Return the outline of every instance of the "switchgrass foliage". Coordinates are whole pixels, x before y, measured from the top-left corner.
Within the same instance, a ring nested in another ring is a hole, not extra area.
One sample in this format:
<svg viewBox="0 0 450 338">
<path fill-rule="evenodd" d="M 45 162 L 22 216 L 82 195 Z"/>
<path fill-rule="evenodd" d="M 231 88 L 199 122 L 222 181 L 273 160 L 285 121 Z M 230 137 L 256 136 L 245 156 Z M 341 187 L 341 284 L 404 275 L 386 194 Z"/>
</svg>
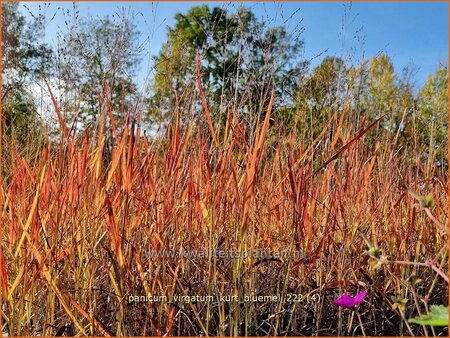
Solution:
<svg viewBox="0 0 450 338">
<path fill-rule="evenodd" d="M 245 127 L 233 111 L 229 111 L 224 129 L 215 131 L 204 99 L 204 118 L 195 123 L 181 123 L 177 114 L 162 137 L 143 136 L 139 117 L 129 113 L 124 125 L 116 125 L 107 99 L 99 98 L 103 108 L 99 113 L 97 129 L 78 135 L 71 132 L 54 101 L 62 132 L 60 142 L 40 142 L 32 152 L 24 153 L 12 142 L 5 144 L 1 191 L 1 238 L 2 330 L 10 335 L 52 335 L 72 332 L 77 335 L 351 335 L 446 335 L 447 329 L 408 324 L 408 318 L 428 314 L 431 306 L 437 304 L 448 305 L 448 283 L 436 271 L 447 274 L 448 236 L 434 221 L 447 225 L 448 177 L 444 169 L 422 162 L 422 147 L 397 147 L 395 134 L 379 126 L 379 120 L 365 121 L 348 107 L 330 117 L 324 129 L 313 142 L 306 142 L 293 131 L 289 134 L 270 127 L 271 102 L 264 117 L 254 130 Z M 367 295 L 358 308 L 363 331 L 352 311 L 334 306 L 333 299 L 344 293 L 354 294 L 367 289 Z M 223 257 L 211 254 L 220 250 L 239 252 L 269 251 L 265 257 Z M 425 212 L 407 189 L 422 195 L 432 194 L 434 203 Z M 209 296 L 215 298 L 190 302 L 170 301 L 176 296 Z M 130 296 L 167 297 L 168 301 L 130 302 Z M 278 300 L 263 297 L 258 301 L 244 301 L 244 296 L 277 296 Z M 366 243 L 377 246 L 378 257 L 369 252 Z M 193 251 L 211 253 L 204 256 L 182 256 Z M 280 257 L 275 254 L 281 251 L 294 253 Z M 221 296 L 230 296 L 228 301 L 216 299 Z"/>
</svg>

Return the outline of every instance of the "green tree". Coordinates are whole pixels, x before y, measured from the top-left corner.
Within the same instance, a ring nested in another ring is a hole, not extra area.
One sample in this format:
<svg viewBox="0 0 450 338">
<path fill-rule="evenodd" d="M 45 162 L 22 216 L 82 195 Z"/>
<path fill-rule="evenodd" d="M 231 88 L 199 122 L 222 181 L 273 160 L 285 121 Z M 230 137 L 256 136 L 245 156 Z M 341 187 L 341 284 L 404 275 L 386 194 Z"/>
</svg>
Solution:
<svg viewBox="0 0 450 338">
<path fill-rule="evenodd" d="M 140 34 L 132 20 L 129 16 L 121 12 L 113 18 L 105 17 L 100 19 L 91 17 L 78 19 L 76 7 L 73 19 L 58 45 L 58 57 L 57 68 L 60 89 L 64 94 L 62 105 L 67 115 L 71 116 L 77 113 L 84 129 L 95 123 L 99 109 L 99 104 L 104 96 L 103 84 L 105 80 L 108 87 L 113 112 L 116 118 L 123 118 L 129 110 L 133 108 L 133 104 L 137 89 L 133 81 L 140 59 L 140 55 L 142 48 L 139 44 L 139 38 Z"/>
<path fill-rule="evenodd" d="M 300 117 L 298 123 L 300 130 L 305 137 L 312 139 L 320 133 L 334 113 L 341 110 L 343 105 L 345 91 L 346 67 L 344 61 L 338 57 L 326 57 L 318 66 L 314 68 L 310 75 L 304 78 L 300 83 L 296 91 L 295 104 L 296 115 Z"/>
<path fill-rule="evenodd" d="M 365 87 L 364 85 L 362 108 L 369 119 L 374 119 L 382 115 L 386 115 L 385 117 L 376 128 L 369 132 L 366 139 L 374 141 L 381 130 L 390 134 L 386 136 L 391 138 L 393 141 L 396 136 L 397 147 L 405 146 L 410 142 L 407 127 L 409 120 L 415 109 L 415 97 L 411 80 L 412 74 L 412 67 L 404 67 L 403 76 L 399 77 L 394 68 L 392 61 L 387 54 L 382 54 L 371 58 L 368 68 Z"/>
<path fill-rule="evenodd" d="M 41 123 L 37 111 L 34 101 L 29 88 L 32 81 L 46 72 L 52 53 L 51 49 L 45 44 L 38 42 L 37 35 L 39 32 L 36 26 L 32 26 L 19 11 L 19 3 L 15 2 L 2 2 L 2 104 L 4 137 L 10 137 L 13 132 L 19 142 L 23 143 L 24 139 L 37 132 Z"/>
<path fill-rule="evenodd" d="M 414 68 L 410 65 L 404 68 L 401 75 L 396 83 L 395 90 L 394 108 L 391 114 L 390 119 L 387 123 L 388 128 L 394 132 L 397 138 L 397 147 L 405 147 L 405 149 L 409 147 L 413 138 L 410 128 L 412 117 L 417 109 L 417 96 L 414 92 L 414 88 L 412 80 Z"/>
<path fill-rule="evenodd" d="M 391 112 L 395 107 L 395 102 L 396 88 L 395 84 L 397 79 L 392 62 L 389 56 L 383 53 L 382 55 L 374 57 L 370 60 L 368 79 L 368 91 L 366 99 L 367 100 L 366 105 L 368 109 L 379 115 Z"/>
<path fill-rule="evenodd" d="M 369 60 L 364 60 L 358 65 L 351 65 L 347 70 L 346 79 L 346 83 L 348 90 L 348 95 L 349 103 L 352 109 L 359 113 L 366 109 L 364 99 L 368 89 L 367 81 L 369 74 L 368 70 Z"/>
<path fill-rule="evenodd" d="M 429 75 L 419 94 L 418 101 L 418 110 L 416 116 L 416 131 L 420 141 L 428 149 L 426 155 L 431 158 L 435 158 L 438 164 L 443 165 L 447 165 L 448 161 L 447 157 L 448 141 L 448 69 L 446 65 L 442 63 L 438 65 L 434 74 Z"/>
<path fill-rule="evenodd" d="M 149 101 L 149 117 L 161 121 L 167 118 L 167 114 L 173 112 L 175 107 L 189 113 L 199 102 L 196 98 L 196 82 L 195 75 L 197 50 L 201 57 L 202 87 L 214 111 L 223 113 L 231 107 L 241 114 L 247 114 L 252 117 L 261 115 L 267 104 L 274 83 L 278 92 L 276 105 L 287 101 L 285 93 L 291 93 L 297 76 L 303 69 L 297 61 L 298 52 L 302 45 L 302 40 L 291 37 L 284 27 L 266 27 L 263 22 L 257 20 L 251 11 L 241 7 L 234 14 L 217 7 L 211 9 L 207 6 L 199 6 L 191 9 L 185 14 L 178 13 L 175 17 L 175 25 L 168 28 L 168 37 L 159 54 L 155 59 L 156 71 L 152 97 Z M 225 114 L 216 114 L 216 123 Z"/>
</svg>

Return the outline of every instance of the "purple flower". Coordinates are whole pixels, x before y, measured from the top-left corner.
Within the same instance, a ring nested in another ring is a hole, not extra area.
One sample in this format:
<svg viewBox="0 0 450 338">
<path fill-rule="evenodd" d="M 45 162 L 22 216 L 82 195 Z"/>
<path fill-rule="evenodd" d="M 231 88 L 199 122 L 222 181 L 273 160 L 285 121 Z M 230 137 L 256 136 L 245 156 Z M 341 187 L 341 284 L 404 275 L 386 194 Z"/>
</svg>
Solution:
<svg viewBox="0 0 450 338">
<path fill-rule="evenodd" d="M 345 308 L 349 308 L 353 309 L 363 301 L 368 291 L 364 290 L 363 290 L 353 297 L 347 294 L 346 293 L 337 298 L 334 302 L 335 305 Z"/>
</svg>

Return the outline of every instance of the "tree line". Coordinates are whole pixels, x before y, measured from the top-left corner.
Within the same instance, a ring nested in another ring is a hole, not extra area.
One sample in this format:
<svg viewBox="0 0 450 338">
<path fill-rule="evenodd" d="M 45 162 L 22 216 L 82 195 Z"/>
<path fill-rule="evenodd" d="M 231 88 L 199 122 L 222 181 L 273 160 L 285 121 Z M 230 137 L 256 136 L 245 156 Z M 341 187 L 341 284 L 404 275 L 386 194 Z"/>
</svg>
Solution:
<svg viewBox="0 0 450 338">
<path fill-rule="evenodd" d="M 65 32 L 58 32 L 58 45 L 51 47 L 39 38 L 46 20 L 42 14 L 36 15 L 33 22 L 27 22 L 17 2 L 2 2 L 3 15 L 2 20 L 2 99 L 4 138 L 13 137 L 21 143 L 42 128 L 43 122 L 39 114 L 39 96 L 35 92 L 47 78 L 58 87 L 58 101 L 68 123 L 78 130 L 85 130 L 97 125 L 99 112 L 104 104 L 104 96 L 108 94 L 116 120 L 123 120 L 129 111 L 143 110 L 146 126 L 165 126 L 178 111 L 182 122 L 187 123 L 202 118 L 202 103 L 198 93 L 198 86 L 200 82 L 216 128 L 220 131 L 226 123 L 226 117 L 230 112 L 237 115 L 250 132 L 264 116 L 273 90 L 275 94 L 274 111 L 271 123 L 279 130 L 294 131 L 306 141 L 311 141 L 322 131 L 331 117 L 351 110 L 350 120 L 358 125 L 363 119 L 375 119 L 383 114 L 387 114 L 380 127 L 398 137 L 401 145 L 407 147 L 418 143 L 426 149 L 424 156 L 434 155 L 438 164 L 446 163 L 448 132 L 447 64 L 440 63 L 419 89 L 414 88 L 410 69 L 406 68 L 402 73 L 396 72 L 390 57 L 384 53 L 356 64 L 347 64 L 341 57 L 327 56 L 314 68 L 303 56 L 304 44 L 299 24 L 294 30 L 259 19 L 248 9 L 242 7 L 233 12 L 220 7 L 196 6 L 184 13 L 176 13 L 174 26 L 167 27 L 167 38 L 157 55 L 153 57 L 153 75 L 148 91 L 142 93 L 135 82 L 144 47 L 140 41 L 141 34 L 134 23 L 133 15 L 124 11 L 103 18 L 81 17 L 75 4 L 72 11 L 64 12 Z"/>
</svg>

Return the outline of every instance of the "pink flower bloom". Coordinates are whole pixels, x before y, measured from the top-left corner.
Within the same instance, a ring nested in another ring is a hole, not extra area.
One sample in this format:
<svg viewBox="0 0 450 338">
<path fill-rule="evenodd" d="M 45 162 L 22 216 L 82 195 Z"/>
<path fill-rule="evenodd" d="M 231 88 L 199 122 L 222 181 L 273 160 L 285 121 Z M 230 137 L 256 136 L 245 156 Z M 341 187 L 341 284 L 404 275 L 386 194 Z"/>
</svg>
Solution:
<svg viewBox="0 0 450 338">
<path fill-rule="evenodd" d="M 345 308 L 350 308 L 352 309 L 359 305 L 364 299 L 368 291 L 364 290 L 363 290 L 353 297 L 347 294 L 346 293 L 337 298 L 334 302 L 335 305 Z"/>
</svg>

